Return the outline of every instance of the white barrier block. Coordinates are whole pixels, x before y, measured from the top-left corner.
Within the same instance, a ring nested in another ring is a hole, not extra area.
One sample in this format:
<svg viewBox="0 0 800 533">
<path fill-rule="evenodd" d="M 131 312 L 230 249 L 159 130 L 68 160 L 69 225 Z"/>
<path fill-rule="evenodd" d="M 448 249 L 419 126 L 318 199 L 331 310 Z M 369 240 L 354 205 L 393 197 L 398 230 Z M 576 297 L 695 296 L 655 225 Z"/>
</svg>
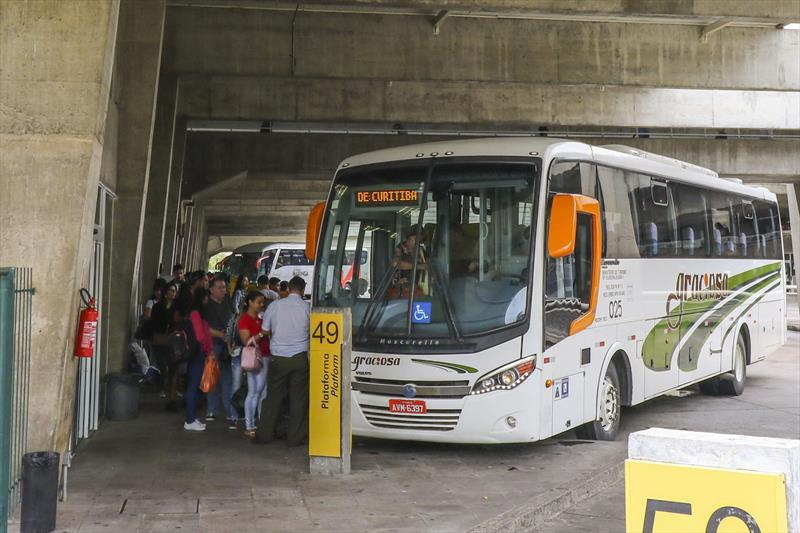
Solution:
<svg viewBox="0 0 800 533">
<path fill-rule="evenodd" d="M 703 467 L 740 470 L 764 473 L 781 474 L 785 475 L 788 519 L 788 529 L 790 533 L 800 533 L 800 440 L 783 439 L 652 428 L 630 434 L 628 442 L 629 459 Z"/>
</svg>

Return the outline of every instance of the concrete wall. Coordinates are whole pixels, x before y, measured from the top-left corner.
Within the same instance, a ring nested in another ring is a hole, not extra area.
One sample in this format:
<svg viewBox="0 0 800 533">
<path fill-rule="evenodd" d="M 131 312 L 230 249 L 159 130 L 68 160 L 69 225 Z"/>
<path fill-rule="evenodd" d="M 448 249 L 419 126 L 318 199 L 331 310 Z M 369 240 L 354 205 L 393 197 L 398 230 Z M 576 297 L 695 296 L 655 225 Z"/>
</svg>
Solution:
<svg viewBox="0 0 800 533">
<path fill-rule="evenodd" d="M 112 241 L 112 260 L 114 275 L 110 288 L 108 305 L 110 310 L 109 347 L 108 359 L 110 372 L 122 370 L 127 353 L 126 344 L 138 321 L 138 305 L 152 285 L 152 279 L 144 283 L 141 277 L 141 255 L 150 167 L 165 13 L 165 0 L 125 0 L 121 6 L 117 64 L 115 68 L 120 87 L 117 103 L 119 116 L 116 192 L 119 198 L 115 201 Z"/>
<path fill-rule="evenodd" d="M 79 288 L 87 284 L 97 188 L 106 144 L 105 126 L 115 48 L 119 2 L 115 0 L 91 0 L 19 2 L 4 0 L 0 7 L 0 145 L 0 266 L 32 266 L 37 293 L 33 300 L 32 362 L 29 448 L 64 451 L 70 433 L 76 372 L 72 351 L 77 318 Z"/>
</svg>

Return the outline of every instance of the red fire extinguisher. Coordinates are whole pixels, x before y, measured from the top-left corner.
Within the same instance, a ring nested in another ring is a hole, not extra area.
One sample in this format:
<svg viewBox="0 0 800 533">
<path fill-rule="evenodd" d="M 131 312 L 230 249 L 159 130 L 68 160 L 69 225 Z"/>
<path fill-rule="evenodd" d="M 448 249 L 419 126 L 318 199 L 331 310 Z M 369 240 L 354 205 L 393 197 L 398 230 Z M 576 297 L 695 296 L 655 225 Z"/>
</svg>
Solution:
<svg viewBox="0 0 800 533">
<path fill-rule="evenodd" d="M 76 342 L 74 354 L 75 357 L 89 358 L 93 357 L 96 337 L 98 317 L 98 312 L 95 306 L 95 300 L 86 289 L 81 289 L 80 294 L 84 304 L 86 307 L 81 310 L 76 338 Z"/>
</svg>

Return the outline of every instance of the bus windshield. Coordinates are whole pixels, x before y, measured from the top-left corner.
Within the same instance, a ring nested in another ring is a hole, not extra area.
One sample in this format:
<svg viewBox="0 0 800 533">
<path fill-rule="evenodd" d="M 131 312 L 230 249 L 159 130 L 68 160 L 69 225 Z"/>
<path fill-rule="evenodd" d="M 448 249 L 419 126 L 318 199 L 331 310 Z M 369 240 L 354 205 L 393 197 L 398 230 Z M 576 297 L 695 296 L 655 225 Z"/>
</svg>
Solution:
<svg viewBox="0 0 800 533">
<path fill-rule="evenodd" d="M 527 317 L 527 289 L 531 259 L 531 241 L 534 234 L 533 196 L 536 167 L 532 162 L 443 162 L 433 165 L 422 163 L 400 167 L 363 167 L 340 172 L 336 179 L 318 259 L 316 306 L 351 307 L 355 342 L 364 343 L 379 338 L 424 338 L 463 342 L 464 338 L 512 325 Z"/>
</svg>

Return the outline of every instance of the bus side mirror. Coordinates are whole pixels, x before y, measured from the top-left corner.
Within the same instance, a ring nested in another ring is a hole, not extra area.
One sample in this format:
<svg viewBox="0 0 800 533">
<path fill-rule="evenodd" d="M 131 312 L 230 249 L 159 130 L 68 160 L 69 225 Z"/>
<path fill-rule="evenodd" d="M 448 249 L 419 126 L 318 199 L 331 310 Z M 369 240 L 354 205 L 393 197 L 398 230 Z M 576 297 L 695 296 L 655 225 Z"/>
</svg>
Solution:
<svg viewBox="0 0 800 533">
<path fill-rule="evenodd" d="M 548 252 L 551 258 L 556 259 L 565 257 L 577 252 L 578 257 L 574 258 L 577 264 L 591 264 L 591 271 L 583 275 L 589 275 L 586 285 L 589 293 L 580 295 L 584 304 L 588 304 L 586 312 L 572 322 L 569 329 L 570 336 L 588 327 L 594 322 L 598 300 L 602 254 L 602 233 L 600 205 L 596 199 L 584 195 L 558 194 L 553 199 L 550 212 L 548 243 Z M 587 214 L 591 221 L 590 227 L 583 226 L 585 230 L 578 236 L 578 213 L 585 217 Z M 581 243 L 576 252 L 576 243 L 579 239 Z"/>
<path fill-rule="evenodd" d="M 318 241 L 325 209 L 325 202 L 319 202 L 311 210 L 308 216 L 306 234 L 305 255 L 311 262 L 315 261 Z"/>
<path fill-rule="evenodd" d="M 577 223 L 577 204 L 574 196 L 567 194 L 558 194 L 553 197 L 550 213 L 548 243 L 548 252 L 551 258 L 556 259 L 568 256 L 574 252 Z"/>
</svg>

